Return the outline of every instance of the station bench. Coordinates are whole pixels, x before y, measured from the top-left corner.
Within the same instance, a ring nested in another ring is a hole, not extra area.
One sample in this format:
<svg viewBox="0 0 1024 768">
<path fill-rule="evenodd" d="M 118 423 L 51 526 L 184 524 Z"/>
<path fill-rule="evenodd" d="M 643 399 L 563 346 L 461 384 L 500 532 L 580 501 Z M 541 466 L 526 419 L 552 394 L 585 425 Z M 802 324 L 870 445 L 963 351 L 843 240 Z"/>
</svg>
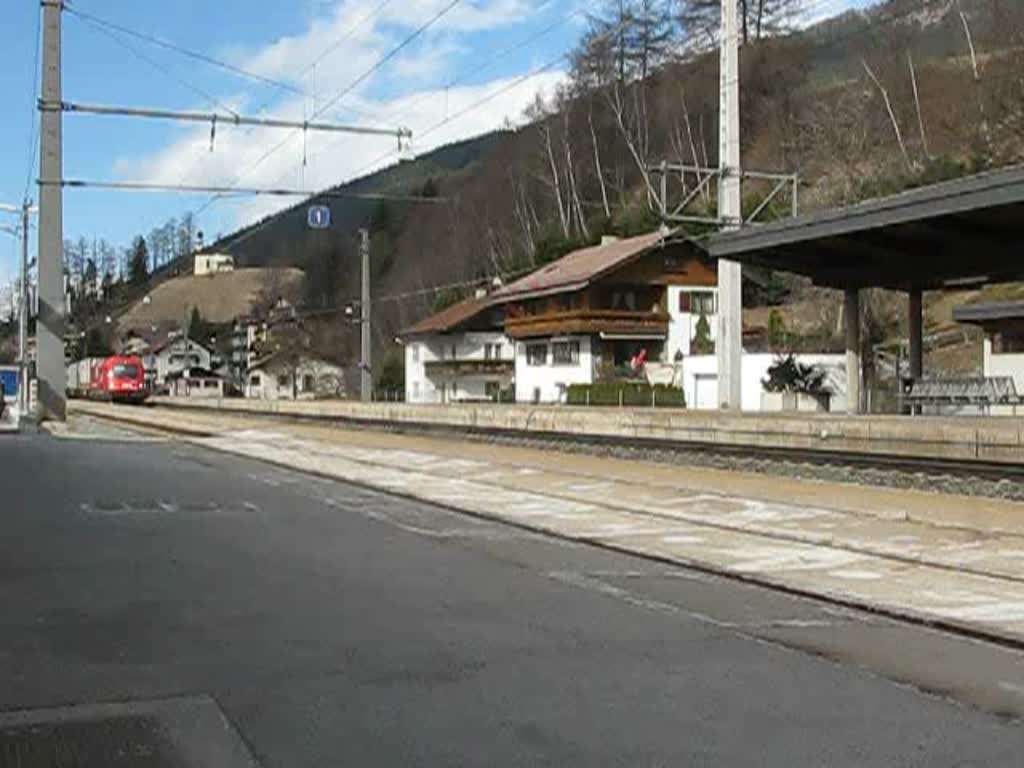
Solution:
<svg viewBox="0 0 1024 768">
<path fill-rule="evenodd" d="M 1017 393 L 1013 378 L 1006 376 L 990 377 L 925 378 L 908 382 L 904 387 L 902 398 L 903 405 L 915 410 L 925 406 L 976 406 L 986 410 L 994 405 L 1016 406 L 1024 404 L 1024 399 Z"/>
</svg>

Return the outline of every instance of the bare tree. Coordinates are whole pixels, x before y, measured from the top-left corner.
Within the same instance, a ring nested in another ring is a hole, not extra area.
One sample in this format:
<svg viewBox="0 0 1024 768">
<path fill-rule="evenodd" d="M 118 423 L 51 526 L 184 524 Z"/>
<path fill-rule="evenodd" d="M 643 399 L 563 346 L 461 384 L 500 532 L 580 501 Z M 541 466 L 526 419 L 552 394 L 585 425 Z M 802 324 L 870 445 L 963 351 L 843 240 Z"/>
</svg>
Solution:
<svg viewBox="0 0 1024 768">
<path fill-rule="evenodd" d="M 914 166 L 907 151 L 899 124 L 893 109 L 891 101 L 887 90 L 882 84 L 866 61 L 862 59 L 861 63 L 864 69 L 881 94 L 899 147 L 905 162 L 909 170 L 913 170 Z"/>
<path fill-rule="evenodd" d="M 662 63 L 667 57 L 675 32 L 670 3 L 665 0 L 637 0 L 631 12 L 626 38 L 627 42 L 625 53 L 626 58 L 632 65 L 632 73 L 643 81 L 647 78 L 654 67 Z"/>
<path fill-rule="evenodd" d="M 611 218 L 611 211 L 602 161 L 600 147 L 594 125 L 593 116 L 593 105 L 591 102 L 588 109 L 588 125 L 593 151 L 596 178 L 597 178 L 601 194 L 603 209 L 606 218 Z"/>
<path fill-rule="evenodd" d="M 588 240 L 590 236 L 586 221 L 576 179 L 576 174 L 574 166 L 570 133 L 570 123 L 571 103 L 567 103 L 563 108 L 563 142 L 569 190 L 568 193 L 571 199 L 580 233 Z"/>
<path fill-rule="evenodd" d="M 993 152 L 993 148 L 981 85 L 981 78 L 973 38 L 967 17 L 962 8 L 960 0 L 957 0 L 957 9 L 964 31 L 969 53 L 980 119 L 979 130 L 990 156 Z"/>
<path fill-rule="evenodd" d="M 803 0 L 737 0 L 741 39 L 743 44 L 792 28 Z M 687 38 L 699 37 L 708 40 L 718 40 L 720 29 L 721 0 L 677 0 L 677 16 Z"/>
<path fill-rule="evenodd" d="M 607 95 L 609 105 L 615 118 L 621 136 L 631 156 L 644 184 L 649 206 L 653 207 L 658 197 L 651 180 L 651 176 L 648 166 L 648 153 L 649 127 L 646 120 L 646 105 L 646 97 L 644 93 L 644 84 L 640 82 L 630 87 L 633 98 L 633 110 L 628 109 L 623 101 L 623 86 L 617 83 L 610 88 Z"/>
<path fill-rule="evenodd" d="M 926 158 L 931 159 L 931 154 L 928 145 L 922 112 L 914 63 L 911 53 L 908 51 L 907 55 L 910 74 L 917 118 L 918 122 L 922 146 Z"/>
</svg>

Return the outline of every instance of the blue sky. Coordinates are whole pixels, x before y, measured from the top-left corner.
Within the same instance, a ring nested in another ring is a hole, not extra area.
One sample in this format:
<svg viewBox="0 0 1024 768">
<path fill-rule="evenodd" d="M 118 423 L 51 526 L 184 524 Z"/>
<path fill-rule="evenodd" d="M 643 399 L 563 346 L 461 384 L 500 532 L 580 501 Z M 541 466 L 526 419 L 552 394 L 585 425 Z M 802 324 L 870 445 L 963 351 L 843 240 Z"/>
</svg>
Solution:
<svg viewBox="0 0 1024 768">
<path fill-rule="evenodd" d="M 149 0 L 74 0 L 74 9 L 208 54 L 289 85 L 300 94 L 242 78 L 120 34 L 116 40 L 73 14 L 64 14 L 64 99 L 70 101 L 208 111 L 227 107 L 244 114 L 274 114 L 300 119 L 317 111 L 393 47 L 451 0 L 182 0 L 160 3 Z M 426 134 L 426 130 L 569 50 L 581 31 L 587 0 L 464 0 L 429 31 L 322 116 L 323 120 L 413 128 L 416 152 L 494 128 L 508 118 L 517 119 L 536 91 L 550 91 L 560 78 L 560 66 L 551 67 L 479 108 Z M 134 180 L 169 183 L 230 184 L 242 173 L 241 184 L 318 188 L 344 180 L 372 165 L 395 161 L 391 139 L 308 134 L 304 168 L 302 134 L 219 126 L 213 152 L 209 148 L 210 126 L 70 115 L 64 117 L 65 177 L 101 180 Z M 65 193 L 65 237 L 104 237 L 119 245 L 185 211 L 203 209 L 199 224 L 209 237 L 228 231 L 290 201 L 246 198 L 210 203 L 207 195 L 70 190 Z M 38 0 L 8 0 L 0 33 L 0 100 L 10 107 L 0 125 L 0 202 L 19 202 L 24 192 L 29 162 L 31 121 L 35 121 L 34 64 L 39 8 Z M 17 249 L 14 239 L 0 232 L 0 285 L 8 281 Z M 813 0 L 815 7 L 833 10 L 866 0 Z M 510 55 L 496 54 L 554 25 L 552 30 Z M 263 153 L 291 134 L 288 144 L 255 167 Z M 36 166 L 32 166 L 30 193 L 34 198 Z"/>
</svg>

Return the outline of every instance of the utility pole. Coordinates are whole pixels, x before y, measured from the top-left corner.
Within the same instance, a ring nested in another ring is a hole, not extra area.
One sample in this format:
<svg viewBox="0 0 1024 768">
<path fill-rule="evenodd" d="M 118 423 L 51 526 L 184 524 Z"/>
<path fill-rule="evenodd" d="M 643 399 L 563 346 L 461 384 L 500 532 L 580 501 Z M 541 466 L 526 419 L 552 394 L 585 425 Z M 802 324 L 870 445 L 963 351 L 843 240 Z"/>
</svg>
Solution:
<svg viewBox="0 0 1024 768">
<path fill-rule="evenodd" d="M 19 414 L 23 419 L 28 412 L 29 400 L 29 369 L 27 351 L 28 321 L 29 309 L 28 272 L 28 256 L 29 218 L 31 210 L 31 202 L 27 198 L 22 204 L 22 249 L 20 271 L 19 328 Z"/>
<path fill-rule="evenodd" d="M 61 421 L 66 419 L 66 377 L 64 343 L 65 319 L 65 293 L 63 281 L 62 138 L 62 66 L 61 62 L 62 0 L 42 0 L 43 17 L 42 102 L 40 106 L 40 210 L 38 247 L 39 291 L 39 312 L 37 322 L 37 365 L 40 418 Z"/>
<path fill-rule="evenodd" d="M 372 401 L 372 355 L 370 277 L 370 236 L 369 229 L 360 229 L 361 281 L 360 327 L 361 334 L 360 371 L 360 385 L 361 401 L 366 402 Z"/>
<path fill-rule="evenodd" d="M 736 0 L 721 0 L 720 66 L 720 125 L 718 215 L 723 224 L 723 231 L 738 229 L 742 222 L 741 196 L 739 84 L 739 50 L 737 4 Z M 742 272 L 740 263 L 722 259 L 718 261 L 719 311 L 719 331 L 716 345 L 718 369 L 719 404 L 721 408 L 738 411 L 742 409 Z"/>
</svg>

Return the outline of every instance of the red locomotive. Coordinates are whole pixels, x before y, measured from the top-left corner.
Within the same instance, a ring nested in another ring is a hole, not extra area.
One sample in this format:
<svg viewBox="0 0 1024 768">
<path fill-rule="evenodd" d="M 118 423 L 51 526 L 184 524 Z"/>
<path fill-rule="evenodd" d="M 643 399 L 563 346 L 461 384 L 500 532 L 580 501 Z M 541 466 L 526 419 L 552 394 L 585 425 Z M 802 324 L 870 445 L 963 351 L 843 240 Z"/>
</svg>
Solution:
<svg viewBox="0 0 1024 768">
<path fill-rule="evenodd" d="M 69 365 L 67 371 L 67 390 L 70 397 L 97 399 L 119 402 L 141 403 L 148 397 L 149 393 L 146 383 L 145 372 L 143 361 L 138 356 L 112 356 L 105 358 L 88 358 Z"/>
</svg>

